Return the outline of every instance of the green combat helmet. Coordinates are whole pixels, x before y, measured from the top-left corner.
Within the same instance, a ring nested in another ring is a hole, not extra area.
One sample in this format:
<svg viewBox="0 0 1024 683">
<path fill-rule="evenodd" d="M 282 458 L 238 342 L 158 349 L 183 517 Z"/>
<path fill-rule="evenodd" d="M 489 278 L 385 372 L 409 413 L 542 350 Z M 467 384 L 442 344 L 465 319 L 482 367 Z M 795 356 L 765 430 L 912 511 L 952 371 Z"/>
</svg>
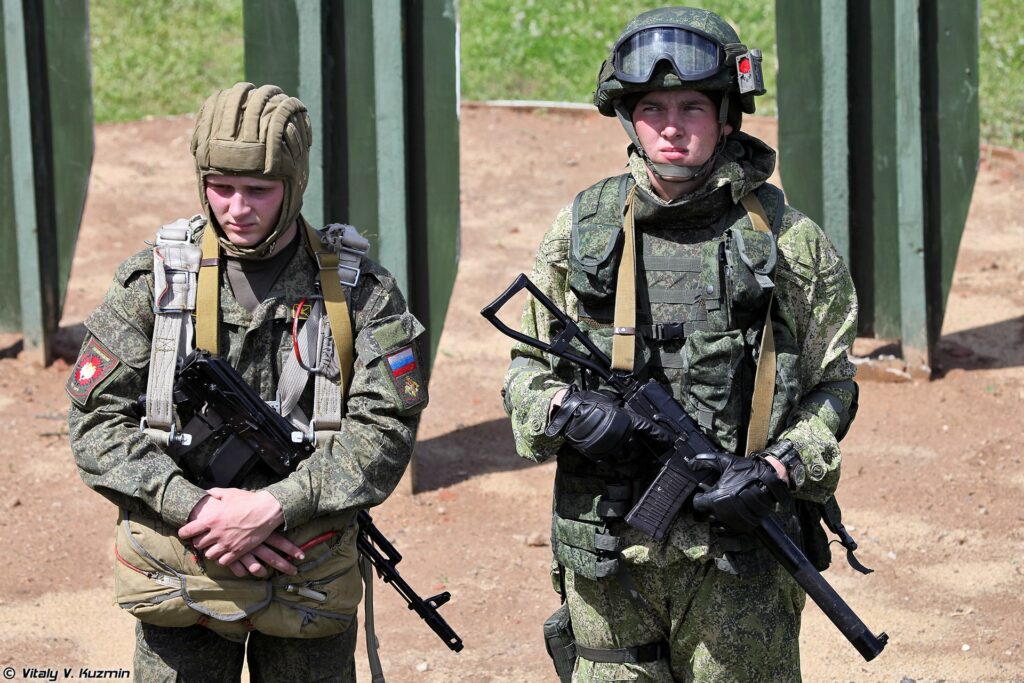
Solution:
<svg viewBox="0 0 1024 683">
<path fill-rule="evenodd" d="M 262 243 L 251 247 L 240 247 L 227 240 L 217 227 L 221 245 L 228 254 L 250 258 L 261 258 L 273 253 L 276 242 L 298 217 L 309 174 L 309 151 L 312 140 L 312 129 L 306 106 L 298 99 L 287 95 L 277 86 L 265 85 L 258 88 L 250 83 L 237 83 L 231 88 L 217 92 L 207 99 L 198 113 L 191 143 L 191 150 L 195 160 L 201 201 L 205 212 L 215 226 L 205 193 L 205 177 L 212 174 L 254 176 L 283 180 L 284 184 L 284 199 L 278 223 Z"/>
<path fill-rule="evenodd" d="M 720 94 L 719 126 L 729 123 L 736 131 L 740 127 L 742 114 L 755 112 L 754 97 L 765 93 L 761 69 L 761 52 L 743 45 L 733 27 L 716 14 L 703 9 L 686 7 L 667 7 L 644 12 L 636 17 L 625 27 L 599 72 L 593 101 L 602 115 L 618 117 L 638 152 L 657 175 L 666 180 L 690 180 L 709 172 L 717 159 L 718 151 L 701 167 L 693 168 L 651 163 L 639 142 L 632 121 L 632 113 L 623 98 L 655 90 L 687 89 Z"/>
</svg>

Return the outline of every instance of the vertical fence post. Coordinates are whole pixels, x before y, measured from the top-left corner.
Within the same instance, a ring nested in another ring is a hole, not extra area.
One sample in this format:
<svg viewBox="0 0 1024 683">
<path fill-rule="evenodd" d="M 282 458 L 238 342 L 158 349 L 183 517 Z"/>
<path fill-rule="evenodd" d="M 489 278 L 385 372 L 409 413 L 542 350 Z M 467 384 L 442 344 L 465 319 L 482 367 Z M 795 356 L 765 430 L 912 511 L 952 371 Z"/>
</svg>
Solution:
<svg viewBox="0 0 1024 683">
<path fill-rule="evenodd" d="M 780 82 L 785 78 L 792 87 L 780 88 L 778 95 L 779 121 L 779 144 L 785 155 L 780 164 L 780 172 L 790 202 L 823 227 L 843 257 L 849 259 L 849 173 L 846 31 L 846 5 L 840 0 L 824 0 L 812 2 L 801 0 L 777 0 L 777 43 L 780 47 Z M 798 58 L 788 58 L 799 49 Z M 789 46 L 789 51 L 783 53 L 782 46 Z"/>
<path fill-rule="evenodd" d="M 793 204 L 821 222 L 850 264 L 861 302 L 860 333 L 899 340 L 908 370 L 929 373 L 929 356 L 937 343 L 977 168 L 978 152 L 977 3 L 960 0 L 865 0 L 840 7 L 829 0 L 777 0 L 781 174 Z M 822 124 L 842 116 L 828 101 L 843 102 L 849 113 L 848 126 Z M 846 174 L 840 170 L 844 144 L 848 161 Z M 837 77 L 842 79 L 841 92 L 830 86 Z M 834 33 L 841 25 L 845 42 Z"/>
<path fill-rule="evenodd" d="M 51 342 L 58 325 L 85 198 L 92 155 L 92 122 L 87 5 L 83 0 L 2 0 L 3 32 L 0 58 L 4 77 L 0 89 L 0 201 L 0 240 L 17 246 L 0 255 L 3 284 L 0 294 L 0 330 L 22 330 L 26 357 L 45 365 L 51 360 Z M 61 108 L 51 108 L 50 101 L 60 98 Z"/>
<path fill-rule="evenodd" d="M 255 83 L 274 82 L 294 92 L 309 106 L 314 123 L 314 150 L 303 212 L 314 224 L 327 220 L 351 223 L 371 240 L 371 254 L 392 273 L 409 300 L 410 309 L 427 327 L 423 362 L 429 369 L 435 357 L 457 269 L 459 241 L 458 23 L 455 0 L 245 0 L 246 74 Z M 268 46 L 302 44 L 302 55 Z M 412 466 L 403 486 L 410 490 L 415 488 L 415 470 Z"/>
</svg>

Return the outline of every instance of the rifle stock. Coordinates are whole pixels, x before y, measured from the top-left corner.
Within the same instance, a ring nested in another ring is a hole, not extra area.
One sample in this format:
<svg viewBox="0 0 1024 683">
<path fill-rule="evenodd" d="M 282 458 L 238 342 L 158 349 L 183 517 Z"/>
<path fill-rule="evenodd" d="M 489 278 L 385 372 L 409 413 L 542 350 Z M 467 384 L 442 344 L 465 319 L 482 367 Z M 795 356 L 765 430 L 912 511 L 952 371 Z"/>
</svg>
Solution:
<svg viewBox="0 0 1024 683">
<path fill-rule="evenodd" d="M 576 323 L 521 273 L 501 295 L 482 309 L 481 314 L 502 333 L 522 343 L 573 363 L 597 375 L 621 395 L 626 409 L 652 420 L 677 436 L 672 450 L 657 455 L 663 467 L 624 519 L 627 523 L 659 541 L 664 539 L 677 516 L 691 504 L 695 493 L 713 486 L 718 474 L 706 470 L 694 471 L 689 464 L 696 454 L 719 451 L 666 388 L 654 380 L 643 383 L 631 375 L 612 371 L 610 359 L 579 328 Z M 814 567 L 773 518 L 767 517 L 753 533 L 867 661 L 874 659 L 885 647 L 889 637 L 883 632 L 876 637 L 864 623 Z M 514 295 L 525 289 L 563 326 L 549 343 L 512 329 L 499 320 L 498 312 Z M 589 351 L 589 356 L 583 356 L 572 349 L 573 340 Z"/>
</svg>

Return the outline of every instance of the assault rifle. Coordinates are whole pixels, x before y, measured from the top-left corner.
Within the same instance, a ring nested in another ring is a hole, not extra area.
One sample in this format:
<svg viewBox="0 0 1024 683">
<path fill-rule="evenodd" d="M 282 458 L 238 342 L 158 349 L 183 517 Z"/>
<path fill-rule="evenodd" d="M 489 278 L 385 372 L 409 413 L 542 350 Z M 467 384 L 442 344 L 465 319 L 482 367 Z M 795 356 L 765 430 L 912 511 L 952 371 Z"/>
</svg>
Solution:
<svg viewBox="0 0 1024 683">
<path fill-rule="evenodd" d="M 597 376 L 620 395 L 627 410 L 651 420 L 672 433 L 676 439 L 671 450 L 656 455 L 663 467 L 625 519 L 627 523 L 659 541 L 664 539 L 673 521 L 684 508 L 692 511 L 692 499 L 697 492 L 711 489 L 718 475 L 715 471 L 693 470 L 691 463 L 695 455 L 719 451 L 666 388 L 655 380 L 643 382 L 629 374 L 612 370 L 610 360 L 579 327 L 524 275 L 520 274 L 500 296 L 482 310 L 481 314 L 500 331 L 513 339 L 570 362 Z M 867 661 L 874 659 L 885 647 L 889 637 L 884 632 L 876 637 L 816 569 L 772 517 L 763 520 L 753 533 Z M 498 311 L 515 295 L 525 289 L 560 323 L 561 329 L 552 330 L 550 344 L 508 327 L 498 319 Z M 580 343 L 589 355 L 583 355 L 572 342 Z"/>
<path fill-rule="evenodd" d="M 314 447 L 287 420 L 261 399 L 228 362 L 205 351 L 197 350 L 185 358 L 177 374 L 174 390 L 175 402 L 187 402 L 196 412 L 185 431 L 200 432 L 202 440 L 217 437 L 222 441 L 208 467 L 197 475 L 204 489 L 214 486 L 228 487 L 237 485 L 249 471 L 261 464 L 282 475 L 291 472 L 299 462 L 313 453 Z M 451 599 L 448 591 L 423 600 L 400 575 L 396 567 L 402 556 L 375 525 L 370 515 L 363 509 L 355 516 L 359 528 L 357 548 L 373 565 L 379 577 L 394 588 L 451 650 L 458 652 L 463 649 L 462 640 L 439 613 L 438 608 Z M 179 439 L 180 445 L 195 448 L 197 439 Z"/>
</svg>

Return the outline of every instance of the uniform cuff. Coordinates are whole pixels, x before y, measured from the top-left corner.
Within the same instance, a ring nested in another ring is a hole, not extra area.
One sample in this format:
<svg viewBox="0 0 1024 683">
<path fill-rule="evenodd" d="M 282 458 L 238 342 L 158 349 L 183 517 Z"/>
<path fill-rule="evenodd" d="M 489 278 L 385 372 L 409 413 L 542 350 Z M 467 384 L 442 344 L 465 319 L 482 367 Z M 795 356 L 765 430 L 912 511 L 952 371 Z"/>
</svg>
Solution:
<svg viewBox="0 0 1024 683">
<path fill-rule="evenodd" d="M 310 497 L 303 482 L 290 477 L 263 488 L 273 496 L 281 506 L 284 518 L 284 530 L 289 530 L 301 525 L 313 518 L 315 514 L 314 506 L 310 502 Z"/>
<path fill-rule="evenodd" d="M 207 494 L 206 490 L 188 481 L 184 476 L 178 476 L 170 480 L 165 488 L 161 505 L 160 516 L 168 523 L 180 527 L 187 524 L 189 516 L 194 508 Z"/>
</svg>

